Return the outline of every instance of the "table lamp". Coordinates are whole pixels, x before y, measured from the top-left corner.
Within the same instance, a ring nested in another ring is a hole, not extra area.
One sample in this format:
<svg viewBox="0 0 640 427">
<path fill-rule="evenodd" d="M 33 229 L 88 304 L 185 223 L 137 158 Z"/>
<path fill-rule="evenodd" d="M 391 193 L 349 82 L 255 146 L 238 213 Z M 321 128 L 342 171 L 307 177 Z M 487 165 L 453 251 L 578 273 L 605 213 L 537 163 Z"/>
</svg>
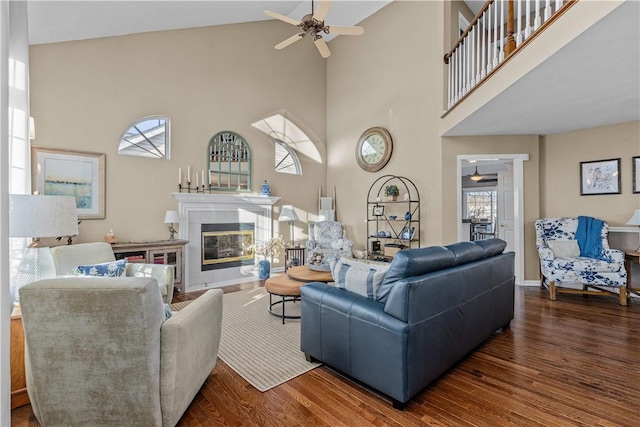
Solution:
<svg viewBox="0 0 640 427">
<path fill-rule="evenodd" d="M 626 224 L 629 225 L 635 225 L 640 227 L 640 209 L 636 209 Z M 640 253 L 640 247 L 635 251 Z"/>
<path fill-rule="evenodd" d="M 17 289 L 21 286 L 42 279 L 56 276 L 54 263 L 49 248 L 39 239 L 47 237 L 73 236 L 78 234 L 78 219 L 76 207 L 76 198 L 68 196 L 55 196 L 11 194 L 10 199 L 9 218 L 10 226 L 9 237 L 31 237 L 32 241 L 25 249 L 19 265 L 15 283 L 17 300 Z"/>
<path fill-rule="evenodd" d="M 290 225 L 291 229 L 291 247 L 294 247 L 295 240 L 294 237 L 294 222 L 299 219 L 293 206 L 291 205 L 283 205 L 281 211 L 278 221 L 288 221 Z"/>
<path fill-rule="evenodd" d="M 171 211 L 166 211 L 164 222 L 165 224 L 169 224 L 168 229 L 170 233 L 170 237 L 169 240 L 175 240 L 175 235 L 176 231 L 174 227 L 173 226 L 174 223 L 179 223 L 179 217 L 178 212 L 174 210 L 169 210 Z"/>
</svg>

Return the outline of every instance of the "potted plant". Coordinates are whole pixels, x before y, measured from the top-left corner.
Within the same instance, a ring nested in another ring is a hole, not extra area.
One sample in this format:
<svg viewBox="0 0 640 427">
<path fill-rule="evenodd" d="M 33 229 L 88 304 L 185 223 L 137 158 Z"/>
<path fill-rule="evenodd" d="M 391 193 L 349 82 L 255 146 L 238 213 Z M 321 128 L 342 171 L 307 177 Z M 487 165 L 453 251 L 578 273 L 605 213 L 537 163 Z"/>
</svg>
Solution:
<svg viewBox="0 0 640 427">
<path fill-rule="evenodd" d="M 385 187 L 384 192 L 384 194 L 388 200 L 396 201 L 399 195 L 399 190 L 397 186 L 392 184 Z"/>
<path fill-rule="evenodd" d="M 281 235 L 267 240 L 266 242 L 258 242 L 252 245 L 247 249 L 251 252 L 264 258 L 258 262 L 259 270 L 259 279 L 263 280 L 270 278 L 270 264 L 275 256 L 279 255 L 284 248 L 285 243 Z"/>
</svg>

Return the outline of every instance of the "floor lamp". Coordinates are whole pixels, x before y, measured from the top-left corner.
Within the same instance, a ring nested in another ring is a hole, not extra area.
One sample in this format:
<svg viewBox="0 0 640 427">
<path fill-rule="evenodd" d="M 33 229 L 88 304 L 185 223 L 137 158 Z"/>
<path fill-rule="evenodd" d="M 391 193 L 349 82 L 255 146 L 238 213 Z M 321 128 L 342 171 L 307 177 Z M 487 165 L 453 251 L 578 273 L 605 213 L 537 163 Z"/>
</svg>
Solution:
<svg viewBox="0 0 640 427">
<path fill-rule="evenodd" d="M 32 237 L 32 242 L 26 247 L 19 265 L 15 281 L 12 285 L 15 293 L 15 302 L 19 301 L 18 290 L 21 286 L 38 280 L 55 276 L 55 267 L 49 248 L 39 239 L 47 237 L 74 236 L 78 234 L 78 221 L 75 198 L 66 196 L 24 195 L 20 194 L 10 194 L 9 225 L 9 237 Z"/>
<path fill-rule="evenodd" d="M 284 221 L 288 221 L 290 225 L 291 229 L 291 235 L 290 233 L 291 241 L 291 247 L 295 247 L 294 230 L 294 222 L 299 219 L 293 206 L 291 205 L 283 205 L 281 211 L 280 215 L 278 219 L 279 222 Z"/>
</svg>

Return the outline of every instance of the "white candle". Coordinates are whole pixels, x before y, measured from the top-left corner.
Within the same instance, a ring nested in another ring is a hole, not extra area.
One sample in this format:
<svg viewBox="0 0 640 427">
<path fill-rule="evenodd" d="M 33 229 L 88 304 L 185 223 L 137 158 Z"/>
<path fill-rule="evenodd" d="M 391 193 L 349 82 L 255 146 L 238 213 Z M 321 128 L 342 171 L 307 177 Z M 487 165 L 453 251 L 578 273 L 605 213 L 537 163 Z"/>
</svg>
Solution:
<svg viewBox="0 0 640 427">
<path fill-rule="evenodd" d="M 202 170 L 202 182 L 204 188 L 205 185 L 205 172 L 206 171 Z"/>
<path fill-rule="evenodd" d="M 182 175 L 181 168 L 179 168 L 178 173 L 178 184 L 181 185 L 182 181 Z"/>
<path fill-rule="evenodd" d="M 196 187 L 199 187 L 199 174 L 196 173 L 195 175 L 196 179 Z"/>
<path fill-rule="evenodd" d="M 190 183 L 191 182 L 191 178 L 190 165 L 188 165 L 187 176 L 187 183 Z"/>
</svg>

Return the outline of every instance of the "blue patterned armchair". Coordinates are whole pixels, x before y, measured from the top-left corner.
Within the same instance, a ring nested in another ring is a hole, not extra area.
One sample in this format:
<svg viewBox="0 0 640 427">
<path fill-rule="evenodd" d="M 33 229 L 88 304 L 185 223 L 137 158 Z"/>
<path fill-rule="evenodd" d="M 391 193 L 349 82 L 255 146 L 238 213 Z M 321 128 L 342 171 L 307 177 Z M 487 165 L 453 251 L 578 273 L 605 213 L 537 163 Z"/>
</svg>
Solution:
<svg viewBox="0 0 640 427">
<path fill-rule="evenodd" d="M 626 288 L 627 274 L 624 265 L 624 253 L 614 249 L 610 249 L 608 242 L 608 224 L 604 221 L 583 217 L 602 225 L 598 236 L 592 236 L 600 252 L 594 256 L 585 256 L 586 248 L 580 246 L 578 234 L 579 218 L 563 217 L 538 219 L 535 223 L 536 235 L 536 244 L 540 260 L 541 270 L 541 286 L 548 287 L 551 300 L 556 300 L 556 293 L 603 294 L 613 294 L 619 296 L 620 305 L 627 305 L 627 292 Z M 565 283 L 582 283 L 582 289 L 565 288 L 557 286 Z M 598 233 L 597 228 L 593 228 L 592 233 Z M 612 288 L 617 288 L 620 292 L 615 292 Z"/>
<path fill-rule="evenodd" d="M 328 261 L 342 257 L 352 257 L 352 243 L 346 236 L 345 226 L 342 223 L 334 221 L 321 221 L 314 224 L 309 223 L 309 239 L 306 244 L 307 254 L 307 263 L 311 269 L 326 271 L 330 271 Z"/>
</svg>

